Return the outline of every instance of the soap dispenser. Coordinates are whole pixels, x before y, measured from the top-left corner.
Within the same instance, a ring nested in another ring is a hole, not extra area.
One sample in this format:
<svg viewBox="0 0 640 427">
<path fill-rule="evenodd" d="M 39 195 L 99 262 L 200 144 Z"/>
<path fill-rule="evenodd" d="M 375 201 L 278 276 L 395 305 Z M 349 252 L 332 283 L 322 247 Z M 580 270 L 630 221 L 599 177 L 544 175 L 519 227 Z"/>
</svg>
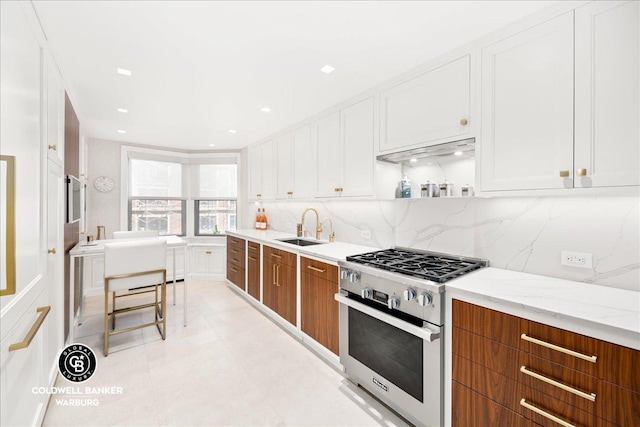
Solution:
<svg viewBox="0 0 640 427">
<path fill-rule="evenodd" d="M 401 198 L 411 198 L 411 183 L 407 176 L 405 175 L 403 179 L 400 182 Z"/>
</svg>

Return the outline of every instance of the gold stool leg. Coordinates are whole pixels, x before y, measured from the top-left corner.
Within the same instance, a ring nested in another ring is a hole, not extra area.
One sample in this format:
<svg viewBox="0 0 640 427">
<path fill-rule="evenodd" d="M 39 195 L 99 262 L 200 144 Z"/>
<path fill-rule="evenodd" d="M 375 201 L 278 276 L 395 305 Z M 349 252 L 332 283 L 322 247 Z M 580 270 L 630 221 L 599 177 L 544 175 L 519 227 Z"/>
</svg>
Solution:
<svg viewBox="0 0 640 427">
<path fill-rule="evenodd" d="M 112 330 L 115 330 L 115 325 L 116 317 L 115 313 L 116 309 L 116 291 L 112 292 L 112 308 L 113 312 L 112 317 Z"/>
<path fill-rule="evenodd" d="M 104 306 L 104 349 L 103 353 L 106 358 L 108 355 L 108 343 L 109 337 L 108 320 L 109 316 L 108 305 L 109 307 L 108 300 L 108 285 L 109 284 L 105 283 Z"/>
</svg>

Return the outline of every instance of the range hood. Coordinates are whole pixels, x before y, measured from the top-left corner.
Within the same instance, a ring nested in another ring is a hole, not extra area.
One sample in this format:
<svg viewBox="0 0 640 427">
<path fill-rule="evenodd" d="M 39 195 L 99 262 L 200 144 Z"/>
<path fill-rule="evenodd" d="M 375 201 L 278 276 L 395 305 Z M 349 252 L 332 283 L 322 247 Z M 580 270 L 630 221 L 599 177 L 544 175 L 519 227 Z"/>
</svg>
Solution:
<svg viewBox="0 0 640 427">
<path fill-rule="evenodd" d="M 387 154 L 378 155 L 377 160 L 393 163 L 402 163 L 414 158 L 416 159 L 441 157 L 454 155 L 454 153 L 459 152 L 464 154 L 468 157 L 474 155 L 475 151 L 475 137 L 467 139 L 441 144 L 422 147 L 404 151 Z"/>
</svg>

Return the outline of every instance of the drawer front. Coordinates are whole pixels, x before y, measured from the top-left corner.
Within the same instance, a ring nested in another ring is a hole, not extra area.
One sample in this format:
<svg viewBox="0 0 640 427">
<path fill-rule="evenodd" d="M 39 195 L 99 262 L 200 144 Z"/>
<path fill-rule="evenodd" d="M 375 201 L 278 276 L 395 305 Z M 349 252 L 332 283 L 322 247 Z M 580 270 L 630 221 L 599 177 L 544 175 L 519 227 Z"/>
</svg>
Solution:
<svg viewBox="0 0 640 427">
<path fill-rule="evenodd" d="M 596 405 L 596 415 L 601 419 L 612 423 L 619 426 L 640 426 L 640 393 L 600 380 L 598 383 Z"/>
<path fill-rule="evenodd" d="M 587 412 L 594 414 L 596 402 L 604 397 L 598 395 L 597 391 L 599 379 L 575 370 L 569 369 L 564 366 L 533 356 L 529 356 L 527 364 L 519 368 L 519 382 L 525 386 L 542 392 L 562 405 L 570 405 Z"/>
<path fill-rule="evenodd" d="M 590 427 L 596 425 L 596 418 L 595 413 L 584 411 L 573 406 L 560 401 L 551 396 L 540 391 L 526 386 L 521 386 L 521 393 L 519 394 L 518 413 L 538 424 L 545 427 L 558 427 L 560 424 L 553 420 L 554 417 L 576 427 Z M 537 412 L 536 409 L 544 413 Z"/>
<path fill-rule="evenodd" d="M 527 364 L 526 354 L 514 348 L 469 332 L 456 327 L 452 328 L 452 350 L 453 354 L 471 360 L 482 367 L 486 368 L 517 381 L 519 377 L 519 367 Z"/>
<path fill-rule="evenodd" d="M 453 309 L 452 313 L 454 326 L 461 328 L 468 331 L 525 351 L 528 349 L 528 343 L 520 339 L 521 334 L 527 332 L 528 321 L 524 319 L 496 311 L 458 300 L 453 300 Z"/>
<path fill-rule="evenodd" d="M 529 343 L 529 352 L 534 355 L 540 357 L 593 376 L 597 376 L 599 367 L 598 340 L 568 331 L 531 321 L 529 323 L 529 332 L 524 339 L 537 340 Z"/>
<path fill-rule="evenodd" d="M 241 268 L 245 268 L 245 251 L 243 248 L 242 250 L 232 247 L 227 247 L 227 261 Z"/>
<path fill-rule="evenodd" d="M 279 249 L 271 247 L 265 245 L 263 249 L 263 254 L 266 259 L 270 259 L 278 263 L 292 266 L 296 266 L 296 254 L 292 253 Z"/>
<path fill-rule="evenodd" d="M 259 254 L 260 252 L 260 244 L 256 242 L 250 241 L 248 241 L 247 244 L 247 249 L 249 253 Z"/>
<path fill-rule="evenodd" d="M 599 341 L 597 353 L 599 357 L 598 364 L 598 377 L 609 382 L 631 390 L 640 393 L 640 351 L 602 341 Z"/>
<path fill-rule="evenodd" d="M 338 282 L 338 267 L 333 265 L 303 257 L 301 257 L 301 274 L 307 273 L 312 275 L 337 284 Z"/>
<path fill-rule="evenodd" d="M 241 268 L 234 264 L 228 261 L 227 266 L 227 279 L 243 290 L 245 289 L 245 269 Z"/>
<path fill-rule="evenodd" d="M 234 248 L 240 250 L 244 250 L 245 248 L 245 240 L 232 236 L 227 236 L 227 248 Z"/>
<path fill-rule="evenodd" d="M 513 411 L 493 401 L 454 381 L 452 383 L 452 401 L 458 403 L 453 405 L 452 416 L 452 427 L 477 427 L 498 426 L 521 427 L 535 427 L 535 424 Z"/>
</svg>

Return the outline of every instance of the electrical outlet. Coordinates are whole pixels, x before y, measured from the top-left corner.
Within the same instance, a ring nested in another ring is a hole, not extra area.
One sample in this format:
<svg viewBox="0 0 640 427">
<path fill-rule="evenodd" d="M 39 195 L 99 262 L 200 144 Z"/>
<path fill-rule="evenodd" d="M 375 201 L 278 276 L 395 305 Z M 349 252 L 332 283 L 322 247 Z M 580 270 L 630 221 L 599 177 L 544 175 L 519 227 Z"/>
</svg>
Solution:
<svg viewBox="0 0 640 427">
<path fill-rule="evenodd" d="M 372 235 L 370 230 L 362 230 L 361 233 L 362 238 L 365 239 L 371 239 Z"/>
<path fill-rule="evenodd" d="M 586 268 L 592 268 L 592 254 L 575 252 L 565 251 L 561 251 L 561 265 L 565 265 L 570 266 Z"/>
</svg>

